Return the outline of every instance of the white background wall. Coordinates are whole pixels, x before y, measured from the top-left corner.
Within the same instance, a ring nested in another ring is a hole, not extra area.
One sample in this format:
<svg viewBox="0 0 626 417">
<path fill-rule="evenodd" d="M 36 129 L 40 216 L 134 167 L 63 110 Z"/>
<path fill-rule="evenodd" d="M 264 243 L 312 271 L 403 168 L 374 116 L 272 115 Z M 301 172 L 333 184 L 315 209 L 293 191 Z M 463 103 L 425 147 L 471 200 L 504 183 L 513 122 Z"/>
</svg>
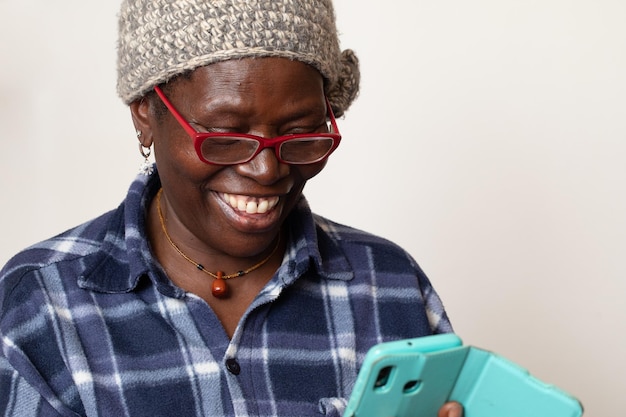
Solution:
<svg viewBox="0 0 626 417">
<path fill-rule="evenodd" d="M 307 195 L 318 213 L 393 239 L 412 252 L 441 293 L 458 332 L 467 343 L 493 350 L 523 365 L 535 375 L 581 397 L 589 417 L 620 415 L 626 408 L 623 375 L 626 370 L 626 308 L 623 301 L 626 289 L 626 3 L 622 0 L 503 0 L 392 1 L 336 0 L 343 46 L 355 49 L 362 60 L 362 94 L 340 125 L 345 140 L 324 173 L 308 185 Z M 113 208 L 121 201 L 140 161 L 128 111 L 115 96 L 115 44 L 117 1 L 0 0 L 0 194 L 2 201 L 0 263 L 25 246 Z"/>
</svg>

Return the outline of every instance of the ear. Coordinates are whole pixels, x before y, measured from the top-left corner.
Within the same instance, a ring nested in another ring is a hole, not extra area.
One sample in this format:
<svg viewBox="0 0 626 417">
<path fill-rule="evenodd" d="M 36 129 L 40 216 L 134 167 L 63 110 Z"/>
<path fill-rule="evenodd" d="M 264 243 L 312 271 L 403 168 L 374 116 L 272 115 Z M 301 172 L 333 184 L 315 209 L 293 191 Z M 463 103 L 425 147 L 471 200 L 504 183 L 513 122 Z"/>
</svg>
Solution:
<svg viewBox="0 0 626 417">
<path fill-rule="evenodd" d="M 139 141 L 145 148 L 149 148 L 153 142 L 153 128 L 155 121 L 151 109 L 151 103 L 149 99 L 145 97 L 139 99 L 132 102 L 129 106 L 134 126 L 137 132 L 141 132 L 141 136 L 138 137 Z"/>
</svg>

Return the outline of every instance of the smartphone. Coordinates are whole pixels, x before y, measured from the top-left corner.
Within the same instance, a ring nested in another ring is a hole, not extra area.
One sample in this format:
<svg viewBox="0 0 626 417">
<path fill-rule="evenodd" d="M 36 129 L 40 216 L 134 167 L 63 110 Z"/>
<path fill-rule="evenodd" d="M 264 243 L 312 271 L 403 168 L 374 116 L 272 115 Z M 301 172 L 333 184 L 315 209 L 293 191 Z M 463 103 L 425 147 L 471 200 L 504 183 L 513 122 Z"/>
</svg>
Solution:
<svg viewBox="0 0 626 417">
<path fill-rule="evenodd" d="M 465 346 L 456 334 L 443 334 L 378 344 L 370 349 L 365 358 L 343 417 L 436 417 L 439 408 L 447 401 L 457 401 L 464 405 L 464 417 L 582 417 L 583 409 L 578 400 L 556 387 L 545 383 L 530 375 L 527 370 L 491 352 L 470 346 Z"/>
</svg>

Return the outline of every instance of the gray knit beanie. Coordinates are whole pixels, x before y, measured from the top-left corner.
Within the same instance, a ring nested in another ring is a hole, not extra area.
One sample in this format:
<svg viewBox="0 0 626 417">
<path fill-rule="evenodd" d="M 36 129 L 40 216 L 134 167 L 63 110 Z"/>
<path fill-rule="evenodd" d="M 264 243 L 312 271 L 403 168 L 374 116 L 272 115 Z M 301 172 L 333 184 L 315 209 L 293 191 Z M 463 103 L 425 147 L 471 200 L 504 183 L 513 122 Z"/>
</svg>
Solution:
<svg viewBox="0 0 626 417">
<path fill-rule="evenodd" d="M 340 51 L 332 0 L 123 0 L 119 17 L 118 62 L 118 75 L 117 88 L 119 96 L 128 104 L 143 96 L 155 86 L 183 73 L 215 62 L 248 57 L 283 57 L 307 63 L 317 69 L 326 80 L 325 89 L 334 111 L 339 116 L 348 108 L 358 93 L 360 77 L 357 58 L 351 50 Z"/>
</svg>

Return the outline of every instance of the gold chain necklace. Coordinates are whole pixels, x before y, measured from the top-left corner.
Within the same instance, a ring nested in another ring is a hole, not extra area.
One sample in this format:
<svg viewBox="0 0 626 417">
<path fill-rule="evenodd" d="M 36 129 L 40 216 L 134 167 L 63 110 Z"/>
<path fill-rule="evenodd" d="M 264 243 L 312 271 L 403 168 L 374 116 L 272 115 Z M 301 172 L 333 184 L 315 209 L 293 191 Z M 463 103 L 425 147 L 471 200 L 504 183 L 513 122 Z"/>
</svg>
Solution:
<svg viewBox="0 0 626 417">
<path fill-rule="evenodd" d="M 186 260 L 195 266 L 199 270 L 214 278 L 212 286 L 212 295 L 217 298 L 223 299 L 229 297 L 229 288 L 225 280 L 243 276 L 259 268 L 267 263 L 271 259 L 278 249 L 280 242 L 280 235 L 279 233 L 276 245 L 270 254 L 265 258 L 256 264 L 244 270 L 241 270 L 235 273 L 224 275 L 223 271 L 218 271 L 215 274 L 205 269 L 203 265 L 195 261 L 185 254 L 173 241 L 167 231 L 164 218 L 161 207 L 161 197 L 163 190 L 161 187 L 156 196 L 158 215 L 163 232 L 170 245 Z"/>
</svg>

